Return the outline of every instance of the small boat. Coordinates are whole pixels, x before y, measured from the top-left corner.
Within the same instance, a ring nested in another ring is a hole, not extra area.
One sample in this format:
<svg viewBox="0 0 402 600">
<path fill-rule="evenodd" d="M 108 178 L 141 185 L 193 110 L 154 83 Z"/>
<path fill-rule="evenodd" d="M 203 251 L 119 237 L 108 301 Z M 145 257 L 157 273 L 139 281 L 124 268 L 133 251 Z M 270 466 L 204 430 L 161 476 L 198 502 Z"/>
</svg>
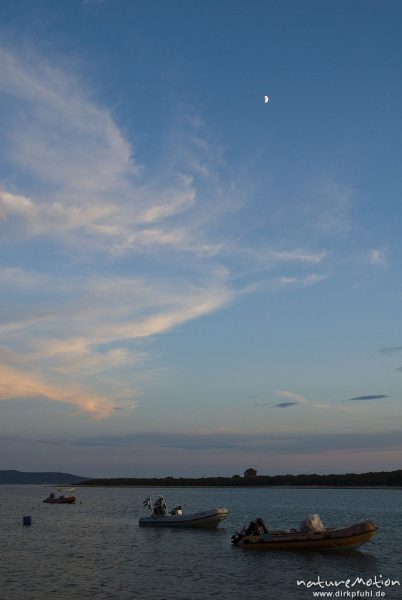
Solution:
<svg viewBox="0 0 402 600">
<path fill-rule="evenodd" d="M 319 519 L 318 515 L 311 515 L 310 520 L 317 517 L 322 526 L 317 528 L 303 526 L 306 520 L 302 522 L 300 530 L 295 529 L 274 531 L 269 531 L 261 518 L 251 522 L 247 529 L 235 533 L 232 537 L 232 543 L 243 548 L 259 550 L 338 550 L 355 549 L 366 543 L 376 534 L 378 527 L 373 521 L 368 520 L 344 527 L 335 527 L 325 528 Z"/>
<path fill-rule="evenodd" d="M 55 497 L 54 493 L 51 493 L 48 498 L 44 499 L 43 501 L 44 503 L 59 504 L 72 504 L 76 502 L 76 500 L 75 496 L 72 496 L 66 497 L 62 495 L 57 498 Z"/>
<path fill-rule="evenodd" d="M 150 517 L 141 517 L 139 520 L 139 525 L 161 526 L 188 527 L 215 528 L 228 516 L 229 512 L 227 508 L 220 507 L 200 512 L 184 514 L 181 506 L 175 506 L 169 513 L 165 500 L 163 496 L 159 496 L 153 505 L 150 497 L 144 501 L 143 506 L 147 506 L 151 512 Z"/>
<path fill-rule="evenodd" d="M 73 492 L 77 489 L 74 487 L 59 487 L 56 489 L 60 492 Z"/>
</svg>

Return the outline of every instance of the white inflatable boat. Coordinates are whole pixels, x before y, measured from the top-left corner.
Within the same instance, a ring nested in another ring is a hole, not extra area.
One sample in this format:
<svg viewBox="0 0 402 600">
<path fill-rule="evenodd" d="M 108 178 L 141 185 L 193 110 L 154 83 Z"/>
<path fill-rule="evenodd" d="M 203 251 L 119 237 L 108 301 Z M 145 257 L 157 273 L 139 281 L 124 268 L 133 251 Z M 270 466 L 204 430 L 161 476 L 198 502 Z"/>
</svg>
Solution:
<svg viewBox="0 0 402 600">
<path fill-rule="evenodd" d="M 219 507 L 204 511 L 193 513 L 183 513 L 181 506 L 176 506 L 169 512 L 165 501 L 163 497 L 159 496 L 153 505 L 150 497 L 144 501 L 143 505 L 148 507 L 151 511 L 151 515 L 147 517 L 141 517 L 139 520 L 139 525 L 163 526 L 215 528 L 228 516 L 229 512 L 227 508 Z"/>
</svg>

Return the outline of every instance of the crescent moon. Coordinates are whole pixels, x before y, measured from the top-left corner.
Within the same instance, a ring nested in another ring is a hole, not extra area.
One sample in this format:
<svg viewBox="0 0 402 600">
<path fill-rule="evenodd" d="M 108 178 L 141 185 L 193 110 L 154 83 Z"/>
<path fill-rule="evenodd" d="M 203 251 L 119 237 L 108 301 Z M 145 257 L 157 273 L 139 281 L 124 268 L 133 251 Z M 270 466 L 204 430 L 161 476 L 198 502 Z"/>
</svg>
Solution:
<svg viewBox="0 0 402 600">
<path fill-rule="evenodd" d="M 269 97 L 265 95 L 264 98 L 264 103 L 268 103 L 269 101 Z"/>
</svg>

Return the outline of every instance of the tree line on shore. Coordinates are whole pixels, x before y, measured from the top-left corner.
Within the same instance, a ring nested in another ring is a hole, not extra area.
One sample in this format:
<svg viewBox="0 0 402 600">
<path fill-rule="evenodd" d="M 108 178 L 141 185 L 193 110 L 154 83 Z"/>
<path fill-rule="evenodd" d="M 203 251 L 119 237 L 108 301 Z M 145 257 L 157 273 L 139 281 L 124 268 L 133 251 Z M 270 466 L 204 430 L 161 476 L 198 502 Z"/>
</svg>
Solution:
<svg viewBox="0 0 402 600">
<path fill-rule="evenodd" d="M 111 478 L 93 479 L 79 483 L 80 485 L 105 486 L 128 486 L 161 487 L 188 486 L 195 487 L 212 486 L 222 487 L 273 486 L 299 486 L 352 487 L 402 486 L 402 470 L 387 472 L 378 472 L 334 474 L 321 475 L 317 474 L 281 475 L 269 476 L 243 477 L 236 475 L 229 477 L 207 477 L 195 478 L 181 477 L 143 478 Z"/>
</svg>

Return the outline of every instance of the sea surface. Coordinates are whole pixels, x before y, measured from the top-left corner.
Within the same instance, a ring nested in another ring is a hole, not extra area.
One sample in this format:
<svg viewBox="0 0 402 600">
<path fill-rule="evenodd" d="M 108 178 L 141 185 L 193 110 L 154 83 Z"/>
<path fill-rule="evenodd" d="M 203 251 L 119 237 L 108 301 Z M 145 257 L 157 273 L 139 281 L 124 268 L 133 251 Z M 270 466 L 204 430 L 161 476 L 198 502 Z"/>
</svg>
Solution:
<svg viewBox="0 0 402 600">
<path fill-rule="evenodd" d="M 0 600 L 244 600 L 250 598 L 258 600 L 275 600 L 312 599 L 317 592 L 332 592 L 332 598 L 371 598 L 402 599 L 402 586 L 391 582 L 397 580 L 402 584 L 402 490 L 396 489 L 216 488 L 76 488 L 77 505 L 48 505 L 41 502 L 53 488 L 41 486 L 0 486 Z M 304 517 L 317 512 L 326 526 L 339 526 L 373 518 L 379 526 L 378 536 L 360 550 L 336 552 L 259 552 L 233 547 L 230 542 L 231 535 L 247 521 L 258 516 L 262 517 L 271 529 L 296 527 Z M 138 527 L 138 518 L 147 513 L 142 504 L 146 496 L 164 495 L 169 506 L 180 504 L 189 512 L 225 505 L 230 511 L 230 517 L 216 530 L 178 529 Z M 32 517 L 32 526 L 22 526 L 23 516 Z M 365 582 L 354 583 L 358 577 Z M 349 584 L 340 583 L 349 579 Z"/>
</svg>

